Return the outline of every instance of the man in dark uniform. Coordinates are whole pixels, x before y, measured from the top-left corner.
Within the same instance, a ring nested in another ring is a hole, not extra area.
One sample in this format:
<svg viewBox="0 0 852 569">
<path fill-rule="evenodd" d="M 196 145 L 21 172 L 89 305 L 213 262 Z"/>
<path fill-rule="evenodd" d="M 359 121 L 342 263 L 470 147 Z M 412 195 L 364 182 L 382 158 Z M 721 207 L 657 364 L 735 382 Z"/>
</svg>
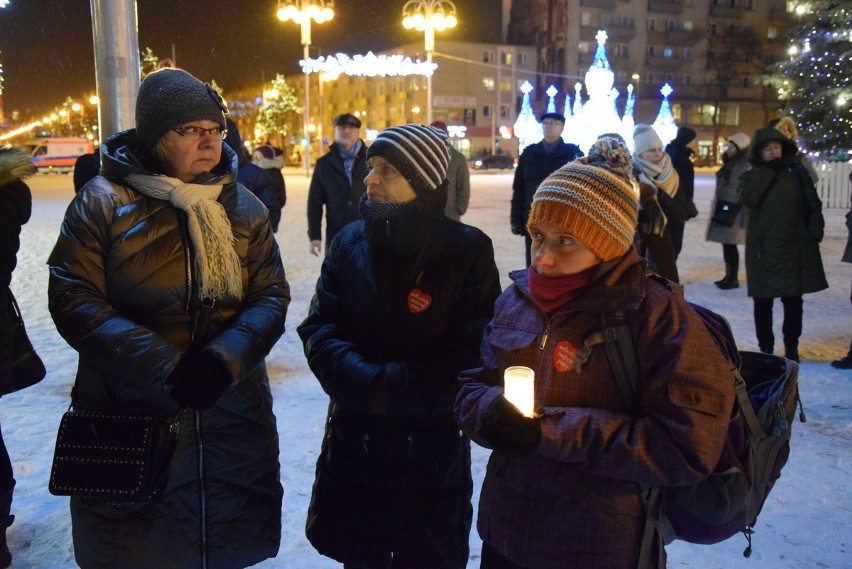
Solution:
<svg viewBox="0 0 852 569">
<path fill-rule="evenodd" d="M 530 249 L 532 242 L 526 230 L 526 224 L 533 196 L 540 183 L 551 173 L 567 163 L 584 155 L 577 145 L 565 143 L 562 138 L 566 118 L 561 113 L 549 112 L 540 116 L 545 138 L 537 143 L 529 146 L 522 153 L 515 171 L 510 219 L 512 233 L 525 236 L 526 256 L 526 265 L 530 266 L 531 258 Z"/>
<path fill-rule="evenodd" d="M 359 200 L 366 190 L 364 179 L 368 172 L 366 164 L 366 147 L 360 137 L 361 121 L 353 114 L 343 113 L 333 120 L 335 141 L 331 146 L 328 153 L 317 160 L 309 190 L 307 207 L 308 233 L 310 244 L 310 252 L 318 257 L 322 247 L 321 229 L 323 206 L 326 211 L 326 234 L 325 251 L 327 251 L 335 235 L 348 223 L 360 219 Z"/>
</svg>

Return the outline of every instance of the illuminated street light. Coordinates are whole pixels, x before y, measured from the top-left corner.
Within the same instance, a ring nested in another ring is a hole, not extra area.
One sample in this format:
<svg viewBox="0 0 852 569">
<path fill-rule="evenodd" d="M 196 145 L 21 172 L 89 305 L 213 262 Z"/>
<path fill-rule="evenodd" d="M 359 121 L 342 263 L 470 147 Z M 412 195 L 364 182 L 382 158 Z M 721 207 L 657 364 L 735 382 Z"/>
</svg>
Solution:
<svg viewBox="0 0 852 569">
<path fill-rule="evenodd" d="M 410 0 L 404 5 L 402 13 L 403 18 L 402 23 L 405 28 L 424 32 L 425 47 L 427 62 L 431 64 L 435 41 L 435 32 L 455 27 L 457 23 L 456 10 L 454 3 L 449 0 Z M 433 121 L 432 104 L 432 76 L 427 75 L 427 115 L 429 124 Z"/>
<path fill-rule="evenodd" d="M 320 24 L 332 19 L 334 15 L 334 0 L 278 0 L 277 18 L 282 21 L 289 20 L 301 25 L 301 42 L 303 46 L 305 62 L 310 58 L 309 49 L 311 42 L 311 20 Z M 304 126 L 306 175 L 310 176 L 310 96 L 309 70 L 305 70 L 305 93 Z"/>
</svg>

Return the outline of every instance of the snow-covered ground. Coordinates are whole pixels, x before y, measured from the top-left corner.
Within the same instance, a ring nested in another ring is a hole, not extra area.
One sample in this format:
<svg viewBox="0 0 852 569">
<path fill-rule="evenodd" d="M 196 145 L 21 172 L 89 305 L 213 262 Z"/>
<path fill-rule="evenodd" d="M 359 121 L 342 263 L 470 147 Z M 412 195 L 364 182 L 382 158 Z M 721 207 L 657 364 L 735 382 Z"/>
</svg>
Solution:
<svg viewBox="0 0 852 569">
<path fill-rule="evenodd" d="M 839 262 L 846 241 L 845 210 L 826 210 L 826 235 L 821 252 L 831 288 L 805 297 L 800 382 L 808 422 L 794 426 L 792 456 L 758 520 L 752 558 L 742 558 L 745 540 L 739 535 L 715 546 L 699 546 L 678 542 L 669 547 L 669 567 L 711 569 L 852 568 L 852 506 L 849 471 L 852 458 L 852 371 L 835 370 L 828 362 L 844 355 L 852 337 L 852 322 L 849 297 L 852 265 Z M 67 499 L 49 495 L 47 485 L 57 426 L 68 405 L 77 357 L 56 332 L 47 309 L 47 258 L 73 191 L 70 175 L 39 175 L 30 180 L 34 195 L 33 220 L 24 228 L 19 263 L 12 285 L 23 311 L 29 333 L 49 372 L 45 380 L 35 387 L 0 399 L 0 420 L 17 479 L 13 508 L 16 520 L 7 533 L 16 568 L 61 569 L 74 567 Z M 308 253 L 305 207 L 308 180 L 303 172 L 286 171 L 288 197 L 278 238 L 292 291 L 287 331 L 268 358 L 281 442 L 282 481 L 285 491 L 282 544 L 278 558 L 257 565 L 264 568 L 323 569 L 340 565 L 317 554 L 304 537 L 304 524 L 326 409 L 326 398 L 308 368 L 295 329 L 305 314 L 322 261 Z M 724 275 L 721 246 L 703 239 L 712 191 L 712 176 L 705 172 L 698 178 L 696 198 L 702 216 L 689 222 L 679 268 L 688 299 L 718 311 L 730 320 L 741 349 L 755 350 L 751 302 L 743 288 L 722 292 L 711 283 Z M 463 220 L 484 230 L 493 240 L 504 287 L 509 271 L 523 266 L 523 239 L 510 234 L 508 218 L 512 174 L 474 173 L 471 206 Z M 488 452 L 475 446 L 473 469 L 478 492 Z M 470 569 L 479 567 L 480 541 L 472 531 Z M 781 303 L 776 303 L 776 333 L 780 336 Z"/>
</svg>

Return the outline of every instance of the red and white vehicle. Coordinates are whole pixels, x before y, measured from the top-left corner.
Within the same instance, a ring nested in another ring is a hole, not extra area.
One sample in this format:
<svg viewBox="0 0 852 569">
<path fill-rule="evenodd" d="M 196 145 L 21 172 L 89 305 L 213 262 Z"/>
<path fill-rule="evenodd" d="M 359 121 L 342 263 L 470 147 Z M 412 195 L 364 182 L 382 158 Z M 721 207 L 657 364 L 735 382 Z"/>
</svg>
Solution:
<svg viewBox="0 0 852 569">
<path fill-rule="evenodd" d="M 92 153 L 94 149 L 92 141 L 86 138 L 42 138 L 32 141 L 27 145 L 30 149 L 31 160 L 40 172 L 56 171 L 61 172 L 70 172 L 73 168 L 78 157 L 83 154 Z"/>
</svg>

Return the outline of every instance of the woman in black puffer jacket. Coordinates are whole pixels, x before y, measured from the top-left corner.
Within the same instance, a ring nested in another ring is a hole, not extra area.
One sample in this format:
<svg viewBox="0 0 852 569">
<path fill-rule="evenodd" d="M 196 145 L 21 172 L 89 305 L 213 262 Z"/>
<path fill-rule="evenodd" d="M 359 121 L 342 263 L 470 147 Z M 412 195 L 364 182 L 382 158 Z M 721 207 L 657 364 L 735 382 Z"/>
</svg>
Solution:
<svg viewBox="0 0 852 569">
<path fill-rule="evenodd" d="M 279 481 L 278 437 L 264 358 L 283 332 L 290 295 L 279 252 L 263 204 L 236 180 L 236 155 L 221 142 L 225 131 L 224 104 L 214 90 L 182 70 L 164 68 L 145 77 L 137 99 L 136 129 L 118 133 L 102 144 L 102 171 L 72 200 L 50 259 L 49 307 L 58 331 L 79 354 L 74 401 L 75 409 L 134 413 L 179 418 L 179 438 L 164 492 L 149 502 L 128 504 L 76 496 L 70 499 L 75 558 L 82 568 L 231 568 L 251 566 L 278 553 L 283 489 Z"/>
<path fill-rule="evenodd" d="M 458 373 L 479 361 L 479 345 L 500 289 L 491 240 L 480 231 L 445 217 L 448 155 L 445 134 L 432 126 L 407 125 L 385 129 L 369 148 L 370 170 L 365 180 L 367 192 L 361 203 L 364 220 L 349 224 L 335 237 L 326 256 L 308 316 L 298 329 L 310 367 L 331 399 L 307 523 L 307 536 L 318 552 L 344 563 L 345 568 L 463 569 L 467 565 L 471 510 L 470 440 L 461 433 L 453 415 Z"/>
</svg>

